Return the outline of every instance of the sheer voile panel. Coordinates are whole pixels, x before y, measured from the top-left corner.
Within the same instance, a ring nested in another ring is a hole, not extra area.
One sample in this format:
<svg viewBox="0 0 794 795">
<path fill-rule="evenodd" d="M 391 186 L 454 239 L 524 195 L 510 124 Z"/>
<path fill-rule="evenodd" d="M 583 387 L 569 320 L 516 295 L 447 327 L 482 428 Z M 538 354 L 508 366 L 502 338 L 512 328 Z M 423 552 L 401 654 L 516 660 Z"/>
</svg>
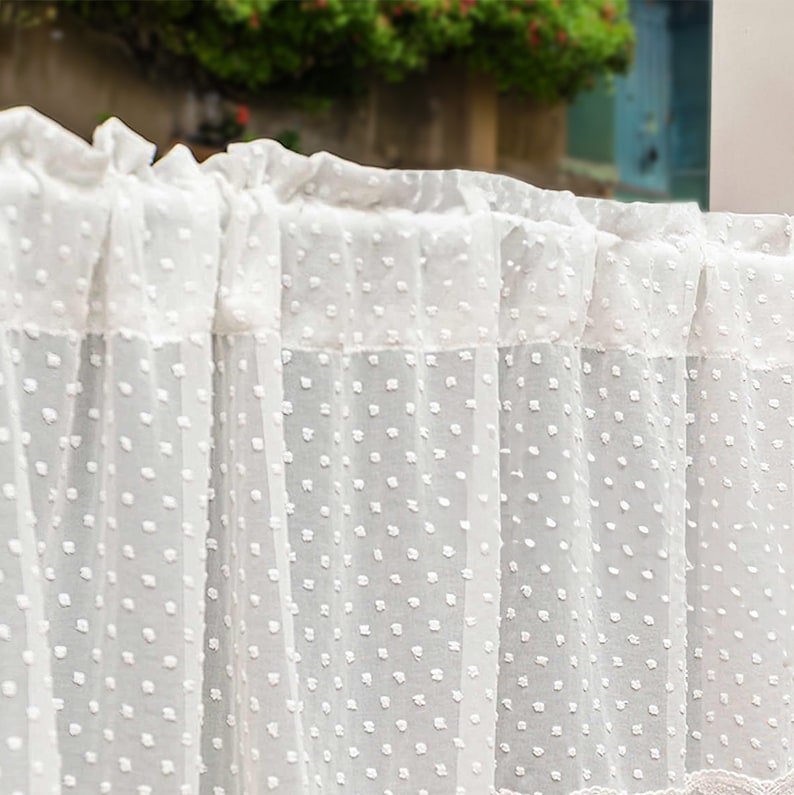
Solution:
<svg viewBox="0 0 794 795">
<path fill-rule="evenodd" d="M 505 177 L 459 171 L 383 171 L 320 154 L 303 158 L 267 140 L 235 145 L 201 166 L 180 146 L 152 165 L 153 147 L 115 119 L 99 127 L 91 146 L 28 108 L 0 112 L 0 791 L 5 794 L 282 795 L 755 795 L 792 793 L 792 695 L 794 264 L 789 217 L 701 214 L 694 205 L 626 205 L 537 189 Z"/>
</svg>

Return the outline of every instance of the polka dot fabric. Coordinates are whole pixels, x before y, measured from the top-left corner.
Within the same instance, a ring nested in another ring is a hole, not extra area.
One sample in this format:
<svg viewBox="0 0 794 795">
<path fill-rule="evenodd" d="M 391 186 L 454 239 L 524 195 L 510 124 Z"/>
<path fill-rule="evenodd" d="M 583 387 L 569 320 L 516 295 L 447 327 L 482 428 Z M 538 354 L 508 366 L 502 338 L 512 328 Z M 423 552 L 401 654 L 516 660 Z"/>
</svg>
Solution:
<svg viewBox="0 0 794 795">
<path fill-rule="evenodd" d="M 466 172 L 382 171 L 321 154 L 302 158 L 267 140 L 235 145 L 201 166 L 180 146 L 152 165 L 153 147 L 115 119 L 101 126 L 89 146 L 29 108 L 0 112 L 0 792 L 12 795 L 260 795 L 787 795 L 794 790 L 792 679 L 792 429 L 794 425 L 794 258 L 789 217 L 702 214 L 692 205 L 626 205 L 537 189 L 504 177 Z"/>
</svg>

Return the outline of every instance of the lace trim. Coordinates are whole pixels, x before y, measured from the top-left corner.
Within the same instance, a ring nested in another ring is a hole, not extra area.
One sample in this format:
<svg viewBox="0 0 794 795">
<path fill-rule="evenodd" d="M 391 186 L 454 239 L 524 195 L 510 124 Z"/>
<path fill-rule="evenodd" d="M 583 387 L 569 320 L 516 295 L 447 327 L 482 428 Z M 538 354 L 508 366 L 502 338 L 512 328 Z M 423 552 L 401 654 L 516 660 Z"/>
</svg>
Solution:
<svg viewBox="0 0 794 795">
<path fill-rule="evenodd" d="M 599 786 L 576 790 L 570 795 L 794 795 L 794 771 L 774 780 L 762 780 L 724 770 L 703 770 L 686 774 L 684 786 L 680 787 L 673 787 L 662 790 L 644 791 L 635 790 L 631 791 Z M 500 788 L 499 795 L 528 795 L 517 791 Z"/>
</svg>

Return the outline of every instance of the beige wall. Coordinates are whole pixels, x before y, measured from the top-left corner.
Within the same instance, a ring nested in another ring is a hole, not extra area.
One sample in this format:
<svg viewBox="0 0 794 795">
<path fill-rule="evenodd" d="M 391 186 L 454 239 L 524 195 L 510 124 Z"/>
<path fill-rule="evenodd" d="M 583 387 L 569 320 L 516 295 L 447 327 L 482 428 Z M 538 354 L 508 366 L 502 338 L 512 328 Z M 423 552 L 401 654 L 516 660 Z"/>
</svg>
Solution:
<svg viewBox="0 0 794 795">
<path fill-rule="evenodd" d="M 787 0 L 714 0 L 713 19 L 710 185 L 710 209 L 740 212 L 794 212 L 794 49 L 791 43 L 791 32 L 794 27 L 794 2 Z"/>
<path fill-rule="evenodd" d="M 401 168 L 472 168 L 503 171 L 546 187 L 576 187 L 560 175 L 559 164 L 564 154 L 566 135 L 565 107 L 541 108 L 522 97 L 498 96 L 486 79 L 468 79 L 453 65 L 436 64 L 429 78 L 418 75 L 399 85 L 376 84 L 368 96 L 352 103 L 338 103 L 328 112 L 309 114 L 266 101 L 251 103 L 250 131 L 261 137 L 275 137 L 287 128 L 299 130 L 303 152 L 326 150 L 359 162 Z M 89 140 L 101 114 L 116 115 L 164 152 L 176 138 L 196 129 L 200 115 L 199 97 L 186 88 L 148 77 L 116 41 L 100 34 L 89 33 L 61 18 L 57 28 L 44 26 L 25 31 L 0 32 L 0 106 L 31 105 Z M 603 192 L 587 185 L 580 192 Z"/>
<path fill-rule="evenodd" d="M 31 105 L 80 135 L 89 139 L 100 114 L 119 110 L 125 122 L 158 143 L 166 143 L 184 97 L 172 87 L 133 78 L 132 64 L 119 47 L 99 36 L 86 36 L 67 27 L 61 30 L 42 26 L 31 30 L 0 30 L 0 103 L 4 107 L 20 104 Z"/>
</svg>

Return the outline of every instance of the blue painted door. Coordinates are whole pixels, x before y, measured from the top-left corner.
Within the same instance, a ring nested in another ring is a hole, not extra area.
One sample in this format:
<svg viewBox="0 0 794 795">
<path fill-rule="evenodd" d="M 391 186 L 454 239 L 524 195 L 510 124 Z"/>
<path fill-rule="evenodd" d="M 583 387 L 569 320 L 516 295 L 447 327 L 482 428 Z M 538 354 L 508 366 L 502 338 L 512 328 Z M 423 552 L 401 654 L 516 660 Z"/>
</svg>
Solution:
<svg viewBox="0 0 794 795">
<path fill-rule="evenodd" d="M 671 192 L 674 199 L 697 200 L 703 209 L 708 208 L 708 182 L 711 42 L 711 3 L 700 0 L 677 0 L 671 7 L 671 27 L 673 58 L 670 139 L 670 156 Z"/>
<path fill-rule="evenodd" d="M 616 81 L 616 161 L 620 176 L 620 184 L 616 193 L 619 198 L 667 198 L 670 194 L 670 161 L 669 128 L 671 116 L 670 98 L 672 77 L 668 3 L 660 0 L 632 0 L 631 13 L 636 33 L 635 59 L 631 71 Z"/>
</svg>

